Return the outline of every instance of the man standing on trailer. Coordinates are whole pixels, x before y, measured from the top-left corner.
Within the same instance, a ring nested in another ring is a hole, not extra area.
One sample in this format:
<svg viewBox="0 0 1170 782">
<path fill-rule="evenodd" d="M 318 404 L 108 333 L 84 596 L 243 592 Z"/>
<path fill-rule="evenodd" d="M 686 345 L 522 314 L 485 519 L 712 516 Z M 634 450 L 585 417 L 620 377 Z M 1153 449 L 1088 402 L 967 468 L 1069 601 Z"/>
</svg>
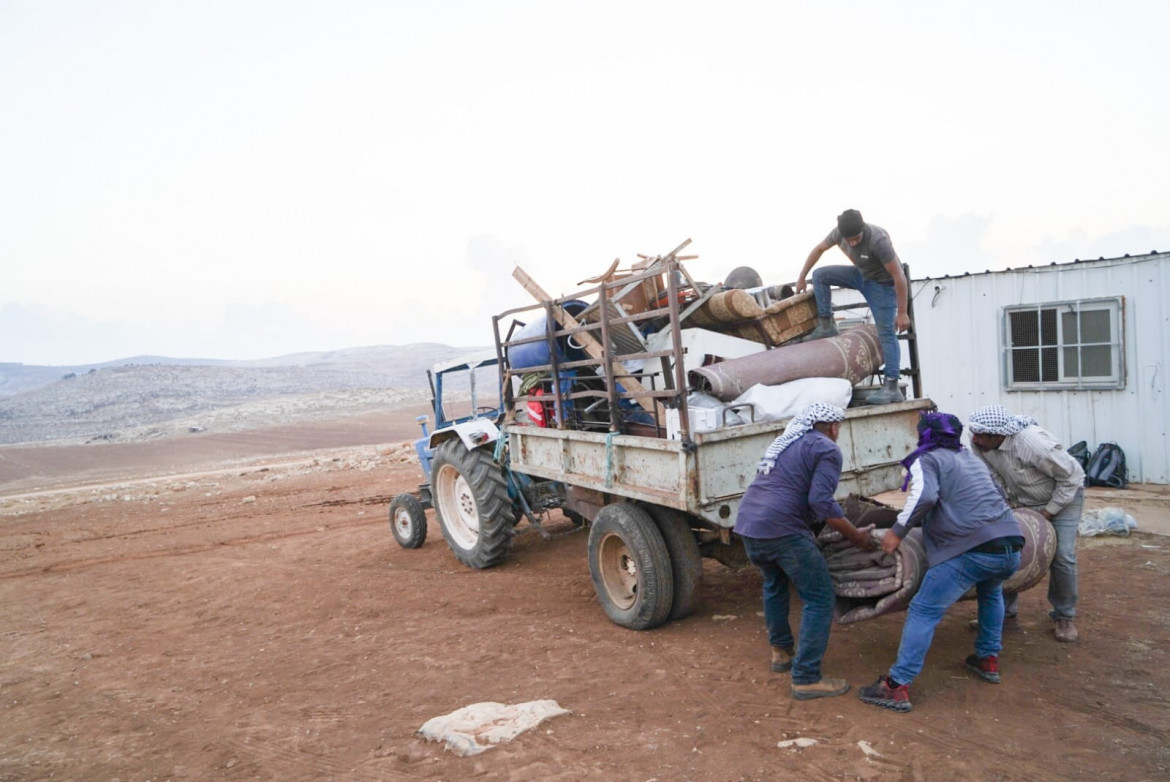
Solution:
<svg viewBox="0 0 1170 782">
<path fill-rule="evenodd" d="M 870 550 L 877 547 L 867 527 L 859 530 L 848 521 L 834 498 L 842 467 L 842 455 L 836 443 L 845 411 L 827 403 L 813 403 L 790 421 L 783 434 L 771 443 L 759 465 L 757 474 L 742 498 L 734 530 L 741 538 L 749 559 L 762 572 L 764 612 L 772 653 L 771 669 L 775 672 L 791 671 L 790 689 L 793 699 L 802 700 L 843 695 L 850 687 L 844 679 L 822 677 L 821 666 L 831 630 L 835 594 L 828 568 L 810 526 L 821 519 L 860 548 Z M 789 623 L 789 580 L 793 583 L 803 604 L 798 646 Z"/>
<path fill-rule="evenodd" d="M 884 359 L 884 377 L 881 389 L 870 394 L 864 401 L 870 404 L 884 404 L 904 400 L 898 385 L 900 370 L 900 349 L 897 333 L 907 331 L 910 326 L 908 311 L 908 283 L 888 233 L 882 227 L 865 223 L 859 210 L 849 209 L 837 217 L 837 225 L 810 253 L 796 282 L 796 293 L 806 290 L 806 278 L 824 252 L 836 245 L 852 263 L 818 268 L 812 275 L 818 318 L 816 329 L 805 339 L 816 339 L 838 335 L 833 315 L 831 288 L 835 286 L 857 290 L 865 298 L 874 319 Z"/>
</svg>

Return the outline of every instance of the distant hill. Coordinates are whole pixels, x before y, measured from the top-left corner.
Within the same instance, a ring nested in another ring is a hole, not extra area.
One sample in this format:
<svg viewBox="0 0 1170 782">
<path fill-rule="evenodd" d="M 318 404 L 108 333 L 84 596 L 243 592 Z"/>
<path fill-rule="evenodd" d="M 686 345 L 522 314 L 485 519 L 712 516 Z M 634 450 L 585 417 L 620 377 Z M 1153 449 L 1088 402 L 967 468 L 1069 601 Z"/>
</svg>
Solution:
<svg viewBox="0 0 1170 782">
<path fill-rule="evenodd" d="M 274 425 L 291 418 L 334 413 L 349 407 L 371 410 L 387 405 L 426 400 L 426 370 L 433 365 L 480 349 L 420 343 L 401 346 L 381 346 L 296 354 L 250 361 L 205 360 L 142 356 L 94 365 L 61 368 L 0 363 L 0 444 L 42 442 L 62 440 L 100 440 L 137 439 L 162 432 L 165 424 L 201 429 L 213 420 L 220 427 L 240 426 L 238 419 L 270 416 Z"/>
</svg>

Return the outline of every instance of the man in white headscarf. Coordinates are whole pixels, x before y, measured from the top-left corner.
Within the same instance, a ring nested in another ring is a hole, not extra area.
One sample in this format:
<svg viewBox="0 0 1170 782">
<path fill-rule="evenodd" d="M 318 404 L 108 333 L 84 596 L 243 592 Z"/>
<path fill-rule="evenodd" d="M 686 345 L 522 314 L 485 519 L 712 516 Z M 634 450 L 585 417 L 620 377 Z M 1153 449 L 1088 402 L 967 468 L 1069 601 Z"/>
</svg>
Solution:
<svg viewBox="0 0 1170 782">
<path fill-rule="evenodd" d="M 1084 471 L 1053 436 L 1043 429 L 1031 417 L 1010 415 L 1001 405 L 991 405 L 979 409 L 970 414 L 969 425 L 974 453 L 987 463 L 1012 507 L 1026 507 L 1038 511 L 1053 524 L 1057 538 L 1057 549 L 1049 574 L 1048 600 L 1053 607 L 1049 614 L 1055 623 L 1054 632 L 1057 641 L 1068 642 L 1076 641 L 1079 635 L 1074 623 L 1078 591 L 1075 543 L 1083 509 Z M 1018 595 L 1005 593 L 1005 628 L 1018 627 L 1017 610 Z"/>
<path fill-rule="evenodd" d="M 758 473 L 744 495 L 738 511 L 734 531 L 741 537 L 747 555 L 763 574 L 764 615 L 772 651 L 771 669 L 776 672 L 792 671 L 790 689 L 793 699 L 802 700 L 843 695 L 851 686 L 844 679 L 822 677 L 821 661 L 827 648 L 836 593 L 826 563 L 810 526 L 822 520 L 857 546 L 869 550 L 877 548 L 868 528 L 858 529 L 844 517 L 843 511 L 834 498 L 842 466 L 842 455 L 836 443 L 845 411 L 827 403 L 813 403 L 790 421 L 783 434 L 774 440 L 759 463 Z M 799 646 L 788 622 L 790 580 L 803 603 Z"/>
</svg>

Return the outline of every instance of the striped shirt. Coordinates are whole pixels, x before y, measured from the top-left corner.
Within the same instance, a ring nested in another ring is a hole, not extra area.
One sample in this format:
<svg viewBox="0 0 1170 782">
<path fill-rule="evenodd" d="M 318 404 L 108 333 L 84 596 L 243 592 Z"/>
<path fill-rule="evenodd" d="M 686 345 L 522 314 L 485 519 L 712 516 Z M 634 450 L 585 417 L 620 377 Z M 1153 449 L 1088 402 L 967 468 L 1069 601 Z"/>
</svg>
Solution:
<svg viewBox="0 0 1170 782">
<path fill-rule="evenodd" d="M 973 452 L 989 466 L 996 481 L 1003 489 L 1009 503 L 1056 515 L 1073 500 L 1077 493 L 1084 485 L 1084 472 L 1080 465 L 1047 431 L 1033 424 L 1014 435 L 1006 435 L 999 448 L 988 451 L 972 448 Z"/>
</svg>

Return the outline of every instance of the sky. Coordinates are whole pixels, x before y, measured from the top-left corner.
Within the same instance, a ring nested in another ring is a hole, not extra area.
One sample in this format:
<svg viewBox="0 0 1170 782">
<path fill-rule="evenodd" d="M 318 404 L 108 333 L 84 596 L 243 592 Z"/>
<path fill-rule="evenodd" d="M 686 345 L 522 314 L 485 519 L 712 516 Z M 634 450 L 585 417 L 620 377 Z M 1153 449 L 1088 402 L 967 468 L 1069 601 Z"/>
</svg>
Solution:
<svg viewBox="0 0 1170 782">
<path fill-rule="evenodd" d="M 794 281 L 807 255 L 849 207 L 887 230 L 913 278 L 1170 250 L 1170 99 L 1163 48 L 1170 35 L 1170 2 L 993 1 L 963 2 L 576 0 L 300 0 L 0 0 L 0 362 L 70 366 L 136 356 L 249 359 L 351 347 L 436 342 L 462 347 L 492 344 L 491 315 L 533 302 L 511 275 L 517 264 L 553 295 L 568 294 L 619 258 L 623 267 L 692 239 L 688 269 L 697 280 L 719 282 L 736 266 L 751 265 L 768 285 Z M 820 263 L 846 261 L 833 250 Z"/>
</svg>

